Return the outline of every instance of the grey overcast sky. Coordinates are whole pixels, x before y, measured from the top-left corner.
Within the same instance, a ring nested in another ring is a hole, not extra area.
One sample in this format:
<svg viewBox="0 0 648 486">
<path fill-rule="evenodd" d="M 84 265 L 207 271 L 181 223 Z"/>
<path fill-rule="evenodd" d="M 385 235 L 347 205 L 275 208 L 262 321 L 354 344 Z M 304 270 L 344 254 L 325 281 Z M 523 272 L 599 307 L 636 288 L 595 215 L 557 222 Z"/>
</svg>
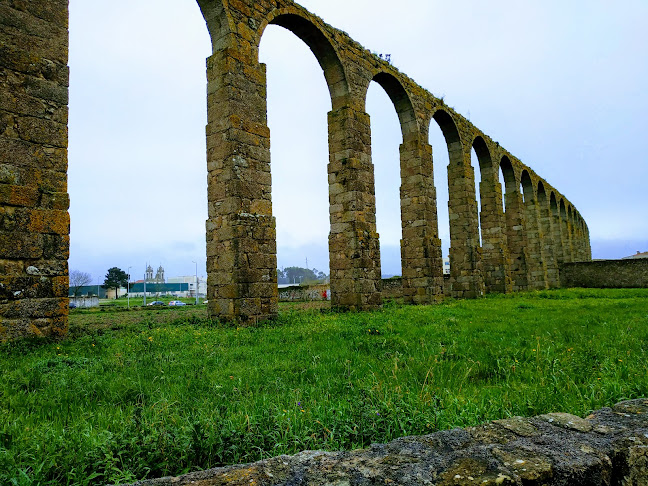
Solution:
<svg viewBox="0 0 648 486">
<path fill-rule="evenodd" d="M 378 0 L 303 0 L 301 4 L 376 53 L 390 53 L 395 66 L 460 112 L 567 196 L 589 223 L 594 258 L 618 258 L 648 249 L 646 118 L 648 111 L 648 3 L 644 0 L 489 0 L 401 0 L 397 3 Z M 71 268 L 91 273 L 95 282 L 102 281 L 108 267 L 117 266 L 140 278 L 147 263 L 165 266 L 167 277 L 194 274 L 196 261 L 200 275 L 205 275 L 206 165 L 204 128 L 206 123 L 205 62 L 211 51 L 208 33 L 195 0 L 70 0 L 70 54 L 69 191 L 71 199 Z M 331 104 L 321 68 L 306 46 L 290 32 L 271 25 L 262 38 L 261 58 L 268 66 L 268 112 L 272 138 L 273 210 L 277 220 L 279 266 L 306 265 L 328 272 L 327 115 Z M 386 94 L 374 82 L 368 96 L 367 112 L 371 115 L 378 215 L 384 274 L 400 274 L 399 250 L 398 147 L 402 140 L 396 114 Z M 446 149 L 440 130 L 433 124 L 429 141 L 433 145 L 441 237 L 447 254 L 448 239 Z"/>
</svg>

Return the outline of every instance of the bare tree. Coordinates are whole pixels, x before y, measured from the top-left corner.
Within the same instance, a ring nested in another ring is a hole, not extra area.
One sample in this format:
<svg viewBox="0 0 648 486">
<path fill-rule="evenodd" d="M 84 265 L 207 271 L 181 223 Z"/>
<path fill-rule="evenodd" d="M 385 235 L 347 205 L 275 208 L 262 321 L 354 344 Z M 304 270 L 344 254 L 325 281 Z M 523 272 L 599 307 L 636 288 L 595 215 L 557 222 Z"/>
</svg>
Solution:
<svg viewBox="0 0 648 486">
<path fill-rule="evenodd" d="M 92 278 L 90 274 L 76 270 L 72 270 L 69 275 L 69 285 L 73 292 L 74 297 L 76 298 L 81 290 L 81 288 L 88 285 L 92 282 Z"/>
</svg>

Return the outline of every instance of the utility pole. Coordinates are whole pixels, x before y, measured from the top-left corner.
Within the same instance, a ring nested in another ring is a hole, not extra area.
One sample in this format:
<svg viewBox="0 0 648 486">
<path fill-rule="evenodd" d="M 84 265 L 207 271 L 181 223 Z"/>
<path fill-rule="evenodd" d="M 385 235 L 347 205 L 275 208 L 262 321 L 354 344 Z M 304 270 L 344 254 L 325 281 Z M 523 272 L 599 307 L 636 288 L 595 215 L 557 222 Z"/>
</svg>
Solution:
<svg viewBox="0 0 648 486">
<path fill-rule="evenodd" d="M 196 284 L 195 291 L 195 305 L 198 305 L 198 290 L 199 284 L 197 272 L 197 262 L 195 261 L 191 261 L 196 264 L 194 265 L 196 266 L 195 273 Z"/>
<path fill-rule="evenodd" d="M 129 304 L 130 296 L 129 286 L 130 282 L 130 269 L 133 268 L 129 266 L 127 270 L 127 306 L 129 310 L 130 308 L 130 302 Z"/>
</svg>

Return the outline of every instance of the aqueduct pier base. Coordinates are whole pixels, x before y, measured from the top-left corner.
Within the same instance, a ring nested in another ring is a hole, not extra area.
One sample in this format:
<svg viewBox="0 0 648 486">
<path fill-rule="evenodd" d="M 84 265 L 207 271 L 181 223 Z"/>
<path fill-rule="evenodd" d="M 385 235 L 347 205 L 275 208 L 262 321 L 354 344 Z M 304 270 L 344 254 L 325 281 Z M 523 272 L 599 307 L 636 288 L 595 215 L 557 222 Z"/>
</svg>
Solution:
<svg viewBox="0 0 648 486">
<path fill-rule="evenodd" d="M 395 68 L 291 0 L 198 0 L 212 39 L 213 55 L 207 60 L 208 98 L 207 152 L 208 182 L 207 260 L 209 315 L 227 319 L 263 319 L 277 314 L 276 235 L 271 199 L 270 134 L 267 124 L 265 66 L 258 61 L 260 37 L 270 23 L 291 31 L 309 46 L 321 66 L 330 92 L 329 143 L 330 260 L 332 305 L 350 309 L 371 309 L 381 305 L 381 275 L 379 239 L 376 229 L 374 179 L 369 115 L 364 110 L 369 83 L 376 81 L 390 96 L 400 121 L 403 141 L 400 147 L 403 293 L 409 303 L 435 303 L 443 294 L 441 243 L 439 239 L 432 148 L 427 140 L 431 122 L 439 125 L 447 141 L 452 283 L 452 296 L 471 299 L 487 292 L 505 292 L 558 286 L 560 263 L 591 260 L 588 227 L 574 206 L 556 189 L 458 113 Z M 64 334 L 67 328 L 69 225 L 67 184 L 68 0 L 37 2 L 0 0 L 0 338 Z M 471 151 L 478 153 L 481 214 L 475 195 L 475 170 L 471 164 Z M 501 170 L 505 179 L 504 202 L 499 177 Z"/>
</svg>

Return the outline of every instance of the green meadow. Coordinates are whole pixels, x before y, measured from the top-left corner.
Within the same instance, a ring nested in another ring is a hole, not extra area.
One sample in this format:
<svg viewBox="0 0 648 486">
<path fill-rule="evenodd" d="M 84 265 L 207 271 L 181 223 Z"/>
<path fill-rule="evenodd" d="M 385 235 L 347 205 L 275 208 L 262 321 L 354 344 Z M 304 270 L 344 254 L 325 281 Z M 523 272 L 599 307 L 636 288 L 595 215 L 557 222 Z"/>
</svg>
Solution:
<svg viewBox="0 0 648 486">
<path fill-rule="evenodd" d="M 26 341 L 0 344 L 0 485 L 78 485 L 126 482 L 260 459 L 310 449 L 354 449 L 408 435 L 419 435 L 515 415 L 530 416 L 558 410 L 582 416 L 622 400 L 648 396 L 648 290 L 578 290 L 543 291 L 418 307 L 388 303 L 380 312 L 338 313 L 323 309 L 284 305 L 277 320 L 252 327 L 234 327 L 206 319 L 206 305 L 172 309 L 72 311 L 70 334 L 66 341 Z"/>
</svg>

